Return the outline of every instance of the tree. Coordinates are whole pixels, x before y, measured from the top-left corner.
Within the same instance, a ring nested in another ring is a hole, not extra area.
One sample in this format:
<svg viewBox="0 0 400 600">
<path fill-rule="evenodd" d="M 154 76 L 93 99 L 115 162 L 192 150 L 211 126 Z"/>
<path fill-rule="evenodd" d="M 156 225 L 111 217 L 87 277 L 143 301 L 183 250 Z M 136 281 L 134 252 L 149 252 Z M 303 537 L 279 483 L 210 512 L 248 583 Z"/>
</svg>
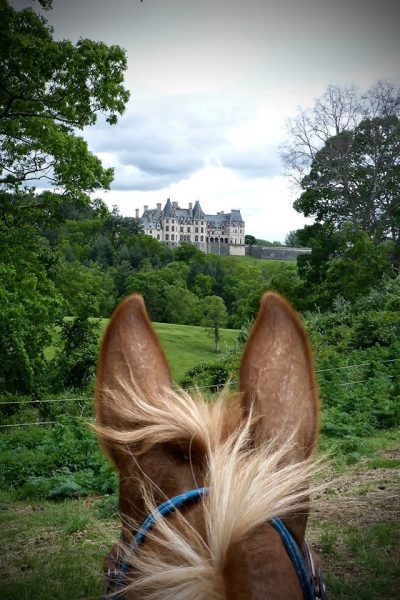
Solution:
<svg viewBox="0 0 400 600">
<path fill-rule="evenodd" d="M 352 130 L 344 132 L 328 139 L 324 147 L 316 153 L 310 172 L 301 182 L 303 192 L 294 205 L 295 209 L 308 217 L 313 216 L 317 223 L 327 223 L 337 228 L 348 222 L 358 226 L 377 242 L 389 239 L 396 243 L 400 243 L 400 119 L 394 116 L 365 119 Z"/>
<path fill-rule="evenodd" d="M 200 251 L 196 247 L 195 245 L 184 241 L 181 245 L 176 248 L 175 253 L 175 259 L 179 261 L 188 262 L 195 257 L 199 255 Z"/>
<path fill-rule="evenodd" d="M 245 244 L 248 245 L 255 245 L 257 240 L 256 240 L 255 236 L 247 234 L 246 236 L 245 234 Z"/>
<path fill-rule="evenodd" d="M 165 288 L 165 320 L 170 323 L 199 325 L 199 298 L 185 287 L 181 287 L 178 285 L 167 285 Z"/>
<path fill-rule="evenodd" d="M 88 202 L 88 194 L 98 188 L 109 188 L 113 174 L 111 169 L 104 169 L 99 159 L 90 152 L 86 141 L 75 132 L 94 124 L 101 113 L 109 124 L 116 123 L 118 114 L 122 113 L 129 94 L 123 86 L 123 74 L 126 67 L 126 53 L 117 46 L 108 47 L 103 43 L 81 38 L 75 46 L 68 40 L 55 41 L 52 36 L 53 32 L 43 17 L 35 14 L 31 8 L 15 11 L 6 0 L 0 0 L 0 183 L 3 189 L 13 193 L 2 197 L 3 203 L 14 205 L 21 199 L 20 206 L 48 204 L 49 194 L 42 198 L 24 194 L 22 200 L 17 191 L 33 190 L 38 181 L 42 187 L 51 184 L 64 194 Z"/>
<path fill-rule="evenodd" d="M 382 279 L 395 275 L 392 263 L 392 258 L 395 250 L 393 242 L 386 241 L 378 243 L 370 238 L 366 232 L 356 225 L 348 223 L 338 230 L 329 225 L 315 224 L 304 229 L 302 233 L 309 240 L 312 250 L 311 255 L 303 255 L 298 257 L 298 268 L 299 274 L 304 283 L 302 289 L 303 293 L 302 306 L 310 308 L 319 307 L 325 309 L 332 309 L 335 298 L 339 295 L 346 300 L 355 301 L 367 294 L 369 290 L 377 286 Z"/>
<path fill-rule="evenodd" d="M 330 138 L 338 136 L 344 132 L 354 131 L 361 121 L 378 117 L 386 117 L 399 116 L 400 110 L 400 89 L 390 82 L 386 81 L 379 81 L 364 93 L 354 86 L 329 86 L 322 98 L 317 99 L 312 109 L 303 109 L 294 117 L 288 120 L 288 129 L 289 137 L 282 149 L 282 159 L 288 175 L 296 188 L 301 187 L 302 180 L 310 171 L 313 162 L 317 154 Z"/>
<path fill-rule="evenodd" d="M 54 387 L 60 389 L 83 389 L 91 383 L 94 377 L 98 355 L 99 331 L 99 321 L 90 321 L 87 316 L 87 311 L 84 312 L 71 320 L 63 320 L 61 323 L 60 346 L 52 362 L 53 373 L 52 375 Z"/>
<path fill-rule="evenodd" d="M 203 303 L 203 313 L 202 324 L 211 331 L 215 341 L 215 352 L 220 353 L 220 329 L 226 325 L 228 317 L 226 306 L 222 298 L 218 296 L 212 295 L 204 298 Z"/>
<path fill-rule="evenodd" d="M 18 228 L 10 228 L 0 221 L 0 362 L 1 366 L 0 381 L 0 391 L 16 394 L 32 394 L 38 396 L 46 385 L 46 362 L 43 350 L 52 342 L 51 329 L 56 317 L 60 315 L 62 300 L 49 275 L 54 267 L 55 258 L 49 250 L 45 240 L 38 233 L 37 229 L 27 224 Z"/>
<path fill-rule="evenodd" d="M 313 110 L 303 112 L 290 123 L 291 143 L 287 145 L 284 159 L 292 177 L 302 192 L 293 205 L 297 211 L 314 218 L 314 224 L 296 232 L 301 245 L 311 246 L 311 255 L 298 257 L 299 274 L 305 283 L 304 290 L 309 306 L 331 307 L 336 293 L 347 299 L 353 299 L 366 292 L 385 275 L 394 276 L 400 257 L 400 89 L 390 82 L 379 82 L 363 95 L 354 87 L 341 88 L 330 86 L 324 96 L 316 102 Z"/>
<path fill-rule="evenodd" d="M 302 246 L 302 242 L 299 235 L 297 230 L 292 230 L 286 235 L 285 240 L 285 246 L 298 248 Z"/>
<path fill-rule="evenodd" d="M 208 296 L 212 294 L 213 284 L 214 283 L 213 279 L 210 275 L 206 275 L 200 272 L 195 278 L 194 282 L 193 291 L 199 298 L 204 298 L 202 297 Z"/>
<path fill-rule="evenodd" d="M 92 317 L 108 317 L 115 306 L 116 302 L 116 293 L 113 273 L 108 271 L 103 271 L 98 263 L 92 262 L 86 265 L 82 264 L 77 261 L 72 262 L 60 261 L 55 278 L 56 285 L 64 300 L 64 314 L 69 316 L 84 315 Z"/>
<path fill-rule="evenodd" d="M 390 242 L 374 243 L 364 231 L 349 224 L 340 231 L 335 232 L 334 236 L 337 242 L 337 249 L 335 256 L 331 256 L 326 266 L 325 276 L 319 292 L 327 305 L 331 306 L 335 297 L 339 296 L 349 301 L 354 301 L 367 295 L 371 289 L 376 288 L 380 282 L 392 275 L 392 270 L 390 258 L 392 250 Z"/>
<path fill-rule="evenodd" d="M 297 270 L 296 263 L 292 263 L 290 264 L 282 264 L 279 270 L 276 271 L 272 277 L 270 283 L 270 287 L 286 297 L 299 311 L 304 307 L 302 303 L 304 295 L 303 283 L 300 278 Z"/>
</svg>

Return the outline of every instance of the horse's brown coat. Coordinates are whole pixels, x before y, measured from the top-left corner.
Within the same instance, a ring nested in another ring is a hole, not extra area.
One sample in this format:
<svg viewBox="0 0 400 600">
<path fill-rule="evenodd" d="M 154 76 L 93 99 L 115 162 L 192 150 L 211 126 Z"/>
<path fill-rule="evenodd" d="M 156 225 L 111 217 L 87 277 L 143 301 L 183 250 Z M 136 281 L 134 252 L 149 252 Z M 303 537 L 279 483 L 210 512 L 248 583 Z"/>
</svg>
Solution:
<svg viewBox="0 0 400 600">
<path fill-rule="evenodd" d="M 152 444 L 143 452 L 120 442 L 117 432 L 133 431 L 140 426 L 135 421 L 134 406 L 131 413 L 117 400 L 110 404 L 110 389 L 114 398 L 126 398 L 128 385 L 132 387 L 132 393 L 151 404 L 153 398 L 165 394 L 171 386 L 167 361 L 147 314 L 141 296 L 133 295 L 120 305 L 112 317 L 104 338 L 99 364 L 96 397 L 97 418 L 105 447 L 120 472 L 120 510 L 124 520 L 125 541 L 129 541 L 133 535 L 131 523 L 141 521 L 147 511 L 142 490 L 144 482 L 149 487 L 155 503 L 207 483 L 207 450 L 200 435 L 194 435 L 189 440 L 183 435 Z M 275 445 L 284 445 L 290 437 L 292 441 L 290 452 L 285 454 L 285 463 L 296 463 L 309 458 L 316 444 L 319 413 L 319 404 L 309 343 L 304 329 L 292 308 L 276 293 L 267 293 L 262 300 L 258 316 L 243 355 L 240 373 L 240 398 L 226 404 L 221 417 L 211 417 L 211 427 L 219 426 L 219 433 L 212 438 L 215 448 L 231 435 L 249 413 L 258 415 L 253 427 L 252 446 L 261 446 L 267 440 L 274 440 Z M 230 547 L 220 573 L 221 585 L 214 598 L 229 598 L 233 600 L 270 598 L 283 600 L 301 598 L 302 594 L 294 570 L 278 535 L 270 525 L 265 524 L 253 530 Z M 286 521 L 299 543 L 303 543 L 308 511 L 304 510 L 291 514 Z M 203 509 L 201 503 L 185 512 L 186 520 L 206 539 Z M 149 549 L 157 543 L 150 540 L 145 544 Z M 161 592 L 150 597 L 167 598 Z M 231 518 L 241 519 L 238 514 Z M 191 460 L 185 458 L 189 452 Z"/>
</svg>

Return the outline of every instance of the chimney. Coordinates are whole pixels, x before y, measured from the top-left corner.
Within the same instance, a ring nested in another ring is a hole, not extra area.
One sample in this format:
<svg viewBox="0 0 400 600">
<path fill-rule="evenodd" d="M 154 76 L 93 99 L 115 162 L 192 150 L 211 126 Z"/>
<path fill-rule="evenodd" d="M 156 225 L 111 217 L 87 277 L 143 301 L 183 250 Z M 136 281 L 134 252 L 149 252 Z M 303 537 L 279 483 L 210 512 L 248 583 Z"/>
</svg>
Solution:
<svg viewBox="0 0 400 600">
<path fill-rule="evenodd" d="M 144 211 L 145 213 L 148 209 L 148 205 L 144 205 Z"/>
<path fill-rule="evenodd" d="M 191 211 L 192 210 L 193 204 L 191 201 L 189 204 L 189 210 Z"/>
<path fill-rule="evenodd" d="M 224 213 L 224 211 L 221 211 L 220 214 L 223 215 Z"/>
<path fill-rule="evenodd" d="M 139 216 L 139 209 L 135 209 L 135 218 L 137 219 L 141 218 Z"/>
<path fill-rule="evenodd" d="M 161 203 L 157 203 L 157 214 L 161 214 Z"/>
</svg>

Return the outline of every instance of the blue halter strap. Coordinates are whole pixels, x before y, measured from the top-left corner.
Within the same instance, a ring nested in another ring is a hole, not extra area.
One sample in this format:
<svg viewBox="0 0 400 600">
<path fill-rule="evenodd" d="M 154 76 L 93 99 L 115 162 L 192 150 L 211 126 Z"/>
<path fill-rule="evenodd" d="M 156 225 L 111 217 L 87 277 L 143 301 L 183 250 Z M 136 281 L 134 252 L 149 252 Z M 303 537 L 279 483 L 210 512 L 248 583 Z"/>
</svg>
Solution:
<svg viewBox="0 0 400 600">
<path fill-rule="evenodd" d="M 325 587 L 320 573 L 316 574 L 310 553 L 307 545 L 305 554 L 302 553 L 293 537 L 280 518 L 272 518 L 269 522 L 279 534 L 294 567 L 303 592 L 304 600 L 325 600 L 326 596 Z M 160 518 L 167 517 L 181 507 L 189 505 L 199 500 L 208 492 L 208 488 L 204 487 L 185 492 L 167 500 L 156 508 L 144 521 L 138 530 L 124 555 L 129 557 L 145 539 L 146 535 L 150 532 Z M 123 592 L 117 592 L 122 589 L 125 583 L 126 575 L 131 566 L 130 560 L 120 556 L 113 568 L 109 567 L 105 598 L 111 597 L 115 600 L 124 600 Z"/>
<path fill-rule="evenodd" d="M 315 600 L 316 596 L 314 592 L 312 578 L 312 574 L 307 570 L 304 558 L 295 540 L 280 518 L 272 518 L 269 522 L 277 531 L 280 535 L 282 541 L 295 569 L 297 575 L 303 592 L 304 600 Z"/>
<path fill-rule="evenodd" d="M 167 517 L 182 506 L 186 506 L 201 499 L 208 489 L 204 487 L 185 492 L 167 500 L 156 508 L 157 509 L 148 515 L 136 533 L 131 543 L 125 552 L 125 556 L 130 556 L 144 540 L 147 534 L 151 531 L 158 520 L 163 517 Z M 131 565 L 130 561 L 121 556 L 113 569 L 109 569 L 105 596 L 107 599 L 113 590 L 120 590 L 124 585 L 126 575 Z M 123 593 L 117 593 L 111 597 L 116 600 L 124 600 Z"/>
</svg>

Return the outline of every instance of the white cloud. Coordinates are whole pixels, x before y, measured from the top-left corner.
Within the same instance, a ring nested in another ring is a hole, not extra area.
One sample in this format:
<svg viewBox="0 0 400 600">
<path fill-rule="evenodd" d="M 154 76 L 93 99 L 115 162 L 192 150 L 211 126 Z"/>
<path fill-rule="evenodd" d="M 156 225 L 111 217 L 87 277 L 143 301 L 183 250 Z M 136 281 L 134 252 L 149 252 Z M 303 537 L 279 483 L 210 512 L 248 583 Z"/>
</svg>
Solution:
<svg viewBox="0 0 400 600">
<path fill-rule="evenodd" d="M 236 172 L 247 179 L 278 175 L 280 171 L 278 144 L 283 132 L 284 117 L 270 99 L 248 95 L 236 95 L 227 100 L 212 94 L 197 96 L 183 94 L 175 96 L 145 96 L 129 104 L 127 114 L 123 116 L 117 126 L 111 128 L 104 121 L 87 130 L 86 135 L 90 146 L 104 161 L 106 165 L 115 167 L 114 189 L 148 190 L 161 188 L 187 178 L 208 165 L 223 166 Z"/>
</svg>

